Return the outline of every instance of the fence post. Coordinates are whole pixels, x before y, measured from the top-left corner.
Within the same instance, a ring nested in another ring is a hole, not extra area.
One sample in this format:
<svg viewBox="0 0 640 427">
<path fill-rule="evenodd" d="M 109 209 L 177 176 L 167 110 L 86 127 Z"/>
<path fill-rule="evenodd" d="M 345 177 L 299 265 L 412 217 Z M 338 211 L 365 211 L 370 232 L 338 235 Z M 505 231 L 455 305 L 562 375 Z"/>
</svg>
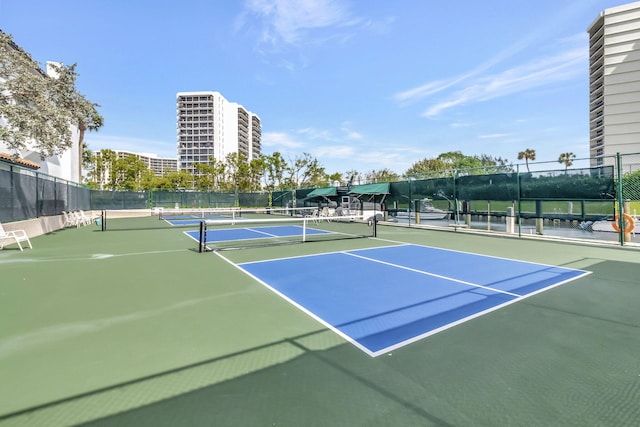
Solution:
<svg viewBox="0 0 640 427">
<path fill-rule="evenodd" d="M 521 193 L 521 186 L 520 177 L 519 164 L 516 167 L 516 175 L 517 197 L 516 204 L 518 210 L 517 214 L 518 218 L 518 236 L 521 237 L 522 235 L 522 224 Z"/>
<path fill-rule="evenodd" d="M 626 231 L 627 225 L 623 214 L 626 214 L 628 219 L 630 216 L 631 212 L 630 208 L 630 204 L 631 200 L 629 199 L 625 199 L 623 203 L 623 207 L 622 212 L 620 216 L 622 220 L 624 235 L 624 241 L 627 242 L 631 241 L 631 231 L 628 232 Z M 635 223 L 631 225 L 635 226 Z"/>
<path fill-rule="evenodd" d="M 515 232 L 515 221 L 514 210 L 515 210 L 513 206 L 509 207 L 507 207 L 506 212 L 506 232 L 510 234 L 514 234 Z"/>
<path fill-rule="evenodd" d="M 625 238 L 624 231 L 625 223 L 623 215 L 623 196 L 622 173 L 622 167 L 621 156 L 620 152 L 616 153 L 617 175 L 618 179 L 617 182 L 616 197 L 617 199 L 618 211 L 619 239 L 620 244 L 624 246 Z"/>
</svg>

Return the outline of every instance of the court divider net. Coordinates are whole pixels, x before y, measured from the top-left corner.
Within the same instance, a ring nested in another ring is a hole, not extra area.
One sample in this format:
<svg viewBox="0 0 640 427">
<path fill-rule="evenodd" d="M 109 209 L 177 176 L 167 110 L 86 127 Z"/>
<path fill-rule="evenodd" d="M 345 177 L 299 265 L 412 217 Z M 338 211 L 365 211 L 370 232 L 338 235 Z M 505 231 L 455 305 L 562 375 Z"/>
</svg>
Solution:
<svg viewBox="0 0 640 427">
<path fill-rule="evenodd" d="M 199 252 L 218 251 L 290 244 L 373 237 L 377 236 L 377 222 L 375 217 L 367 218 L 360 216 L 344 216 L 326 217 L 310 216 L 301 218 L 291 217 L 256 219 L 226 220 L 201 220 L 197 235 Z"/>
</svg>

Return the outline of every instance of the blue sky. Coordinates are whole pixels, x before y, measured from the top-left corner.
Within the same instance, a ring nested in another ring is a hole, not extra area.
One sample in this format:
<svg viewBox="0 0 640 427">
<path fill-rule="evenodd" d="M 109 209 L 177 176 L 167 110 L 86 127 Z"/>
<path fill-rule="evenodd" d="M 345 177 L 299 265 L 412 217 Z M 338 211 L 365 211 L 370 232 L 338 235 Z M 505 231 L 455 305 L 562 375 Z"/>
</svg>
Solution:
<svg viewBox="0 0 640 427">
<path fill-rule="evenodd" d="M 106 126 L 85 138 L 93 150 L 108 148 L 153 153 L 163 157 L 176 157 L 175 96 L 179 91 L 215 91 L 261 116 L 264 154 L 280 151 L 287 160 L 306 153 L 316 157 L 329 173 L 388 169 L 401 174 L 415 162 L 450 151 L 506 158 L 516 164 L 519 150 L 536 149 L 537 161 L 556 161 L 560 153 L 573 152 L 579 158 L 588 157 L 588 27 L 602 10 L 627 3 L 622 0 L 364 0 L 164 0 L 59 0 L 0 0 L 0 28 L 39 62 L 54 61 L 77 65 L 79 91 L 98 104 Z"/>
</svg>

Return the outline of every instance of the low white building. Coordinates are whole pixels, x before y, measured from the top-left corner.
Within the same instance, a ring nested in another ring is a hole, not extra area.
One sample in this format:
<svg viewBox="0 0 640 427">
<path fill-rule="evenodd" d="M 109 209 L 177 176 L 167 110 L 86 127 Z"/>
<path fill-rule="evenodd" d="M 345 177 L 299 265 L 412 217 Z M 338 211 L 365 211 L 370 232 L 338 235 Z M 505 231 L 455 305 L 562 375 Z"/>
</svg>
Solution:
<svg viewBox="0 0 640 427">
<path fill-rule="evenodd" d="M 12 157 L 16 155 L 21 159 L 31 162 L 40 166 L 38 172 L 73 182 L 80 183 L 82 178 L 82 151 L 79 142 L 80 133 L 77 126 L 70 124 L 71 132 L 72 144 L 70 148 L 60 155 L 51 156 L 43 159 L 40 154 L 34 148 L 33 144 L 27 146 L 27 148 L 17 153 L 10 149 L 5 141 L 0 140 L 0 155 L 4 154 Z M 51 66 L 52 62 L 47 62 L 47 75 L 52 78 L 56 77 Z M 4 118 L 0 117 L 0 126 L 8 126 L 7 122 Z M 13 48 L 18 49 L 17 44 Z"/>
</svg>

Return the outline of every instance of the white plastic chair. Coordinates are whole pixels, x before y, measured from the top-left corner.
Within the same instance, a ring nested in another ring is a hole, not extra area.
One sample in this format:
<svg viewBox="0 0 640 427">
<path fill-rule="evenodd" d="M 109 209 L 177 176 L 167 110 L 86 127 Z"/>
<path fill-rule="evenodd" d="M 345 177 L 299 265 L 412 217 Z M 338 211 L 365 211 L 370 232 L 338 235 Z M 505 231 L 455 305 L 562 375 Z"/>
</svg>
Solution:
<svg viewBox="0 0 640 427">
<path fill-rule="evenodd" d="M 93 218 L 87 215 L 83 210 L 79 210 L 79 215 L 83 224 L 85 225 L 89 225 L 92 224 L 93 220 Z"/>
<path fill-rule="evenodd" d="M 75 217 L 71 212 L 63 211 L 62 212 L 64 219 L 63 229 L 64 228 L 74 226 L 78 227 L 78 224 Z"/>
<path fill-rule="evenodd" d="M 20 251 L 23 251 L 23 248 L 20 242 L 26 241 L 32 250 L 32 245 L 25 231 L 23 230 L 19 230 L 5 231 L 1 223 L 0 224 L 0 249 L 3 249 L 5 245 L 9 244 L 16 243 L 20 249 Z"/>
<path fill-rule="evenodd" d="M 328 207 L 323 207 L 319 215 L 320 218 L 324 219 L 329 222 L 330 220 L 330 212 Z"/>
<path fill-rule="evenodd" d="M 75 219 L 77 226 L 85 226 L 89 224 L 88 220 L 87 219 L 85 215 L 84 217 L 81 211 L 73 211 L 72 214 Z"/>
<path fill-rule="evenodd" d="M 311 218 L 314 223 L 314 224 L 318 224 L 319 220 L 318 221 L 319 211 L 318 209 L 314 209 L 310 214 L 305 215 L 305 217 L 310 218 Z"/>
</svg>

